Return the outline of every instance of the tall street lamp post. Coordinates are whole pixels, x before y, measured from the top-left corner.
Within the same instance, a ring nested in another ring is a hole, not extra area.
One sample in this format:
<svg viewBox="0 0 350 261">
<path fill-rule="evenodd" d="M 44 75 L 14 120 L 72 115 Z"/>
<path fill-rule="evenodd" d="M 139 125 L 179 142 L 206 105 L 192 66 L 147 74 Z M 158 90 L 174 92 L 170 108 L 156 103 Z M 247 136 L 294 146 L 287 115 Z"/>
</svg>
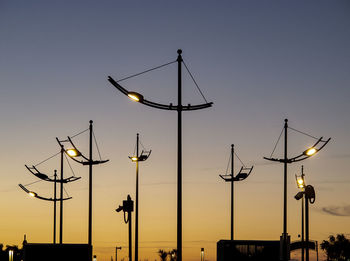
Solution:
<svg viewBox="0 0 350 261">
<path fill-rule="evenodd" d="M 49 198 L 38 195 L 36 192 L 28 190 L 24 185 L 20 184 L 19 183 L 19 187 L 27 193 L 30 197 L 34 197 L 43 200 L 48 201 L 52 201 L 54 205 L 53 224 L 53 244 L 56 244 L 56 202 L 59 201 L 62 203 L 63 201 L 71 199 L 72 197 L 63 198 L 62 196 L 59 198 L 56 197 L 56 183 L 58 182 L 62 184 L 65 183 L 79 179 L 81 177 L 70 177 L 70 179 L 63 179 L 57 180 L 57 172 L 55 169 L 54 174 L 54 179 L 50 179 L 47 175 L 39 172 L 35 166 L 31 167 L 26 166 L 28 170 L 36 176 L 39 177 L 44 180 L 53 182 L 54 184 L 54 196 L 53 198 Z M 60 223 L 60 244 L 62 244 L 62 226 L 63 222 L 61 218 Z"/>
<path fill-rule="evenodd" d="M 304 233 L 304 197 L 302 197 L 301 200 L 302 200 L 301 205 L 301 261 L 304 261 Z M 298 176 L 296 174 L 296 178 L 297 186 L 301 191 L 302 192 L 304 192 L 305 188 L 305 183 L 304 176 L 305 178 L 304 169 L 302 165 L 301 174 L 302 175 Z"/>
<path fill-rule="evenodd" d="M 73 142 L 71 137 L 67 136 L 67 140 L 62 140 L 56 139 L 64 152 L 73 160 L 80 164 L 89 166 L 89 194 L 88 199 L 89 197 L 88 218 L 88 242 L 89 248 L 91 252 L 90 255 L 92 260 L 92 166 L 105 163 L 110 160 L 93 160 L 93 155 L 92 157 L 93 151 L 93 122 L 91 119 L 89 122 L 89 157 L 84 156 L 77 148 Z M 68 149 L 64 149 L 63 142 L 69 142 L 72 148 Z M 75 159 L 80 157 L 81 160 Z"/>
<path fill-rule="evenodd" d="M 305 201 L 305 250 L 306 248 L 305 256 L 305 260 L 308 261 L 309 261 L 309 203 L 312 204 L 315 202 L 315 191 L 313 186 L 309 185 L 305 185 L 305 182 L 304 185 L 305 189 L 304 190 L 299 192 L 295 195 L 295 199 L 298 200 L 302 199 L 302 201 L 305 197 L 304 203 Z"/>
<path fill-rule="evenodd" d="M 138 216 L 139 212 L 138 208 L 139 196 L 138 197 L 139 191 L 139 162 L 141 162 L 147 160 L 151 152 L 152 151 L 148 151 L 142 150 L 141 155 L 139 152 L 139 135 L 137 132 L 136 143 L 136 155 L 129 157 L 132 161 L 132 162 L 136 162 L 136 190 L 135 209 L 135 261 L 139 260 L 138 259 Z"/>
<path fill-rule="evenodd" d="M 287 136 L 287 132 L 289 128 L 300 133 L 315 138 L 310 135 L 304 133 L 294 129 L 288 126 L 288 119 L 285 119 L 284 128 L 283 127 L 284 135 L 284 158 L 280 159 L 269 157 L 263 157 L 267 160 L 279 162 L 284 164 L 284 181 L 283 212 L 283 232 L 281 237 L 282 249 L 282 260 L 286 261 L 289 260 L 289 253 L 288 248 L 290 240 L 290 237 L 287 232 L 287 164 L 288 164 L 304 160 L 314 155 L 318 152 L 329 142 L 331 138 L 323 141 L 323 137 L 320 137 L 313 146 L 309 148 L 297 156 L 288 159 L 287 140 L 288 142 Z M 317 148 L 318 144 L 320 147 Z"/>
<path fill-rule="evenodd" d="M 177 59 L 178 69 L 178 105 L 169 104 L 169 105 L 157 103 L 144 99 L 143 95 L 136 92 L 131 92 L 122 87 L 119 83 L 109 76 L 108 81 L 120 91 L 126 95 L 133 100 L 154 108 L 166 110 L 172 110 L 177 111 L 178 116 L 177 119 L 177 158 L 177 241 L 178 261 L 182 261 L 182 111 L 189 111 L 202 109 L 207 108 L 212 106 L 212 102 L 196 105 L 191 105 L 189 104 L 185 106 L 182 105 L 182 65 L 183 61 L 182 56 L 182 50 L 177 51 L 178 55 Z"/>
<path fill-rule="evenodd" d="M 40 196 L 36 193 L 32 191 L 29 191 L 26 187 L 21 184 L 18 185 L 31 196 L 40 199 L 54 202 L 54 222 L 53 239 L 53 243 L 56 244 L 56 202 L 60 200 L 60 228 L 59 243 L 62 244 L 63 242 L 63 201 L 66 200 L 71 199 L 71 197 L 65 198 L 63 196 L 63 184 L 69 183 L 80 179 L 80 177 L 72 176 L 65 178 L 63 176 L 63 159 L 62 148 L 60 152 L 61 156 L 61 178 L 57 180 L 57 170 L 54 171 L 54 180 L 47 175 L 39 171 L 37 167 L 40 163 L 35 166 L 29 166 L 25 165 L 25 166 L 29 172 L 38 178 L 42 180 L 54 183 L 54 198 L 48 198 Z M 56 198 L 56 184 L 60 182 L 60 198 Z M 45 159 L 41 164 L 46 161 Z M 53 157 L 48 158 L 47 160 Z"/>
<path fill-rule="evenodd" d="M 225 175 L 218 175 L 226 182 L 230 182 L 231 184 L 231 234 L 231 240 L 234 240 L 234 182 L 237 181 L 242 181 L 246 179 L 249 176 L 253 169 L 253 166 L 249 168 L 245 167 L 243 163 L 243 165 L 240 170 L 236 176 L 234 176 L 234 157 L 235 153 L 234 150 L 234 146 L 232 143 L 231 148 L 231 158 L 230 156 L 231 162 L 231 173 L 229 174 L 226 173 Z"/>
<path fill-rule="evenodd" d="M 124 222 L 127 224 L 129 224 L 129 261 L 132 261 L 132 213 L 134 209 L 134 203 L 130 196 L 131 195 L 128 195 L 126 200 L 123 200 L 123 206 L 119 205 L 120 206 L 116 209 L 116 213 L 117 212 L 123 211 L 124 215 Z"/>
</svg>

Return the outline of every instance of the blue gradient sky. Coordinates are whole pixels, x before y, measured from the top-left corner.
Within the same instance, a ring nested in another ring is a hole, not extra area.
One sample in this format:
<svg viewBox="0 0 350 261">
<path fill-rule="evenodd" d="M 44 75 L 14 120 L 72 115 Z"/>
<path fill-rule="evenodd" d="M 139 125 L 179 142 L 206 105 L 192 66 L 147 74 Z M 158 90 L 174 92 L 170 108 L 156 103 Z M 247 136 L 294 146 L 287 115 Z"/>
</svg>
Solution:
<svg viewBox="0 0 350 261">
<path fill-rule="evenodd" d="M 211 1 L 0 1 L 0 78 L 1 164 L 0 203 L 1 209 L 0 244 L 20 244 L 25 232 L 29 242 L 49 242 L 51 238 L 52 207 L 44 202 L 29 199 L 16 185 L 35 181 L 24 168 L 24 164 L 35 164 L 59 151 L 55 138 L 74 134 L 87 128 L 89 119 L 94 120 L 95 131 L 103 157 L 110 158 L 110 163 L 95 168 L 94 185 L 94 248 L 100 260 L 110 260 L 115 245 L 122 245 L 121 258 L 127 255 L 127 227 L 114 209 L 129 194 L 134 195 L 134 167 L 127 157 L 133 152 L 136 132 L 140 133 L 143 144 L 153 150 L 151 158 L 141 166 L 140 194 L 140 258 L 154 260 L 159 248 L 170 249 L 176 246 L 176 113 L 156 110 L 131 102 L 107 82 L 108 74 L 117 79 L 175 60 L 177 49 L 182 48 L 184 59 L 208 100 L 215 102 L 212 108 L 200 111 L 184 113 L 183 177 L 184 183 L 184 259 L 197 261 L 201 247 L 205 247 L 208 260 L 216 260 L 216 241 L 229 237 L 229 186 L 219 179 L 218 174 L 225 172 L 231 143 L 235 144 L 239 156 L 247 164 L 254 164 L 255 168 L 249 179 L 236 185 L 236 239 L 278 239 L 282 231 L 282 165 L 265 162 L 261 157 L 269 156 L 283 126 L 283 119 L 288 117 L 291 127 L 318 136 L 332 137 L 331 143 L 315 157 L 304 162 L 307 181 L 316 187 L 317 199 L 311 210 L 311 237 L 322 241 L 331 233 L 350 233 L 349 190 L 349 153 L 350 43 L 349 1 Z M 76 174 L 83 179 L 66 187 L 73 199 L 65 205 L 65 242 L 85 242 L 87 238 L 87 169 L 71 164 Z M 146 98 L 163 103 L 176 103 L 176 64 L 122 83 L 128 89 L 143 93 Z M 298 240 L 300 204 L 292 198 L 297 193 L 293 175 L 299 173 L 301 164 L 292 164 L 290 168 L 288 185 L 289 213 L 289 232 L 294 240 Z M 202 99 L 188 75 L 184 73 L 184 103 L 203 103 Z M 290 156 L 302 151 L 314 141 L 296 133 L 290 133 Z M 31 187 L 45 196 L 51 194 L 50 184 L 38 183 Z M 44 171 L 50 172 L 60 164 L 58 157 L 41 166 Z M 89 137 L 82 135 L 76 140 L 85 148 Z M 282 155 L 280 145 L 275 155 Z"/>
</svg>

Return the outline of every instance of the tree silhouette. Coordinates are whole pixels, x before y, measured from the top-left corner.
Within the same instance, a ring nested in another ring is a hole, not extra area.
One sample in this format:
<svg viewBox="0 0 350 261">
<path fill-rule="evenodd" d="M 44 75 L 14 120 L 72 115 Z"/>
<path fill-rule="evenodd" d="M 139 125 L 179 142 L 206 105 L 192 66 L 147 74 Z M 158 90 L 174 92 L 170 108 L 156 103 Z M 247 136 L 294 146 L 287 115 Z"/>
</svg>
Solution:
<svg viewBox="0 0 350 261">
<path fill-rule="evenodd" d="M 350 240 L 345 237 L 344 234 L 337 234 L 336 238 L 332 235 L 329 236 L 329 242 L 328 240 L 324 240 L 320 245 L 321 249 L 325 251 L 327 256 L 327 260 L 330 261 L 345 261 L 350 259 Z"/>
<path fill-rule="evenodd" d="M 160 255 L 161 261 L 166 261 L 167 255 L 168 257 L 168 252 L 164 251 L 163 249 L 159 249 L 158 252 L 159 257 Z"/>
<path fill-rule="evenodd" d="M 170 251 L 169 250 L 168 254 L 170 257 L 170 261 L 176 261 L 177 259 L 177 251 L 178 250 L 174 249 Z"/>
</svg>

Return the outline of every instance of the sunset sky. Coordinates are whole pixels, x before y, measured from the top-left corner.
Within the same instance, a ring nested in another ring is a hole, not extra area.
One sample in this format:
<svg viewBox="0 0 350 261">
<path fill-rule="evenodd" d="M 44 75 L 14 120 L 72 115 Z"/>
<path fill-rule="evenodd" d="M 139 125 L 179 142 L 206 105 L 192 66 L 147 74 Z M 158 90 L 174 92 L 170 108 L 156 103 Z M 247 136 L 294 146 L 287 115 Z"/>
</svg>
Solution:
<svg viewBox="0 0 350 261">
<path fill-rule="evenodd" d="M 206 260 L 216 261 L 216 242 L 230 237 L 230 186 L 220 179 L 219 174 L 225 174 L 232 142 L 244 165 L 254 165 L 254 171 L 248 179 L 235 185 L 235 238 L 245 240 L 278 240 L 282 232 L 283 164 L 266 162 L 262 157 L 270 156 L 287 117 L 292 128 L 319 137 L 332 138 L 331 142 L 317 155 L 302 162 L 289 165 L 288 182 L 288 231 L 294 242 L 300 232 L 300 202 L 294 199 L 297 190 L 294 177 L 304 164 L 307 182 L 316 188 L 316 203 L 310 206 L 310 238 L 320 242 L 332 234 L 343 233 L 350 237 L 350 178 L 349 174 L 350 148 L 350 72 L 350 1 L 273 1 L 248 0 L 234 1 L 115 1 L 107 0 L 17 1 L 1 0 L 0 5 L 0 120 L 1 124 L 0 243 L 21 245 L 25 233 L 29 243 L 52 243 L 53 206 L 50 202 L 30 198 L 18 187 L 18 183 L 27 184 L 38 180 L 25 169 L 24 164 L 34 165 L 60 151 L 55 137 L 64 138 L 88 128 L 89 120 L 93 120 L 96 138 L 102 157 L 111 161 L 93 169 L 93 247 L 99 261 L 109 261 L 115 252 L 115 246 L 122 246 L 118 259 L 127 258 L 128 232 L 122 215 L 114 210 L 129 194 L 135 199 L 135 165 L 127 158 L 133 153 L 137 132 L 145 148 L 152 149 L 151 157 L 140 165 L 139 259 L 159 260 L 156 252 L 160 249 L 170 250 L 176 247 L 176 130 L 177 112 L 158 110 L 132 102 L 107 81 L 108 76 L 118 79 L 176 60 L 178 48 L 183 50 L 183 58 L 208 101 L 214 102 L 213 108 L 183 113 L 183 261 L 200 261 L 200 248 L 205 247 Z M 82 179 L 66 186 L 67 193 L 74 198 L 64 203 L 64 243 L 87 243 L 88 211 L 88 168 L 70 161 L 76 176 Z M 141 92 L 145 98 L 156 102 L 177 104 L 177 67 L 173 64 L 121 83 L 126 89 Z M 289 156 L 297 155 L 315 142 L 312 138 L 290 130 L 289 141 Z M 183 73 L 183 103 L 202 104 L 203 99 L 184 68 Z M 40 182 L 27 187 L 50 198 L 53 192 L 52 183 Z M 41 171 L 51 175 L 54 169 L 59 169 L 60 160 L 58 156 L 38 166 Z M 74 140 L 87 153 L 89 136 L 85 131 Z M 283 157 L 282 139 L 274 152 L 274 157 Z M 69 166 L 65 163 L 66 175 L 72 175 Z M 236 172 L 242 166 L 236 158 Z"/>
</svg>

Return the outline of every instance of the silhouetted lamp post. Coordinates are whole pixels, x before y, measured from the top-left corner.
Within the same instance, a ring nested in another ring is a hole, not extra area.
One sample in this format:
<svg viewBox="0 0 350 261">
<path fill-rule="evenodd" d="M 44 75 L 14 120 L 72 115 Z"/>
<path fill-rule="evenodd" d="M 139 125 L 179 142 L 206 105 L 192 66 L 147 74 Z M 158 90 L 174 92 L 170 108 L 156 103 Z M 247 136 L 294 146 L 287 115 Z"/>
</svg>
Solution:
<svg viewBox="0 0 350 261">
<path fill-rule="evenodd" d="M 301 247 L 301 261 L 304 261 L 304 223 L 304 197 L 302 197 L 301 200 L 302 200 L 301 205 Z M 305 184 L 303 166 L 302 167 L 302 171 L 300 176 L 297 176 L 296 174 L 296 179 L 297 187 L 303 192 L 305 188 Z"/>
<path fill-rule="evenodd" d="M 92 142 L 93 138 L 93 122 L 91 119 L 89 122 L 89 157 L 84 156 L 81 152 L 75 145 L 72 141 L 72 138 L 68 136 L 66 140 L 59 140 L 57 137 L 57 140 L 62 149 L 71 159 L 80 164 L 89 166 L 89 197 L 88 220 L 88 244 L 92 252 L 92 166 L 105 163 L 110 160 L 93 160 Z M 65 149 L 64 148 L 63 142 L 69 142 L 72 147 L 73 148 Z M 92 253 L 90 254 L 91 258 L 92 258 Z M 79 160 L 75 158 L 81 158 Z"/>
<path fill-rule="evenodd" d="M 309 261 L 309 201 L 311 205 L 312 204 L 315 202 L 315 191 L 313 186 L 304 184 L 305 188 L 304 191 L 302 191 L 298 192 L 295 196 L 295 199 L 298 200 L 303 199 L 305 196 L 305 243 L 306 253 L 305 258 L 306 256 L 306 261 Z"/>
<path fill-rule="evenodd" d="M 182 103 L 182 66 L 183 60 L 181 55 L 183 51 L 179 49 L 177 52 L 178 54 L 177 60 L 178 68 L 178 105 L 168 104 L 162 104 L 153 102 L 145 99 L 140 93 L 134 92 L 129 91 L 124 88 L 116 81 L 112 77 L 108 76 L 108 81 L 120 91 L 126 95 L 131 99 L 135 101 L 143 104 L 157 109 L 177 111 L 178 116 L 177 125 L 178 143 L 177 162 L 178 160 L 177 169 L 177 241 L 178 261 L 182 261 L 182 111 L 190 111 L 202 109 L 207 108 L 212 106 L 212 102 L 196 105 L 190 105 L 190 104 L 183 106 Z"/>
<path fill-rule="evenodd" d="M 123 200 L 123 205 L 121 206 L 120 204 L 119 207 L 115 210 L 118 212 L 123 211 L 124 215 L 124 222 L 129 224 L 129 261 L 132 261 L 132 213 L 134 209 L 134 207 L 133 202 L 129 194 L 127 197 L 127 200 Z"/>
<path fill-rule="evenodd" d="M 148 151 L 142 150 L 141 155 L 139 152 L 139 135 L 137 132 L 136 143 L 136 155 L 134 155 L 129 157 L 132 161 L 136 163 L 136 190 L 135 209 L 135 260 L 138 260 L 138 215 L 139 213 L 138 208 L 138 204 L 139 180 L 139 162 L 141 162 L 147 160 L 150 155 L 151 151 Z"/>
<path fill-rule="evenodd" d="M 117 256 L 118 252 L 117 254 L 118 250 L 121 250 L 122 248 L 123 247 L 118 247 L 117 245 L 116 250 L 116 257 L 115 255 L 116 259 L 114 260 L 118 261 L 118 254 Z"/>
<path fill-rule="evenodd" d="M 318 139 L 312 136 L 299 131 L 292 128 L 288 126 L 288 119 L 285 119 L 284 128 L 283 127 L 284 133 L 284 158 L 280 159 L 275 158 L 269 157 L 264 157 L 264 159 L 277 162 L 284 163 L 284 198 L 283 203 L 284 201 L 283 214 L 283 232 L 281 237 L 282 243 L 282 260 L 287 260 L 289 259 L 287 246 L 290 239 L 287 232 L 287 164 L 301 161 L 306 159 L 314 155 L 318 152 L 329 142 L 331 138 L 326 139 L 328 140 L 323 140 L 323 136 Z M 294 157 L 288 158 L 287 141 L 287 134 L 288 128 L 316 139 L 317 139 L 316 143 L 312 146 L 300 154 Z"/>
<path fill-rule="evenodd" d="M 230 156 L 231 162 L 231 174 L 219 175 L 225 182 L 230 182 L 231 184 L 231 240 L 234 240 L 234 182 L 238 181 L 242 181 L 246 179 L 249 176 L 253 169 L 253 166 L 249 168 L 242 166 L 240 170 L 236 176 L 234 176 L 234 146 L 232 143 L 231 148 L 231 158 Z"/>
<path fill-rule="evenodd" d="M 60 200 L 60 234 L 59 239 L 60 237 L 59 243 L 62 244 L 63 242 L 63 201 L 66 200 L 71 199 L 71 197 L 65 198 L 63 196 L 63 184 L 72 182 L 81 178 L 79 177 L 71 176 L 67 178 L 63 178 L 63 155 L 61 149 L 61 178 L 57 180 L 57 170 L 54 171 L 54 180 L 47 175 L 39 171 L 37 167 L 33 165 L 30 167 L 26 165 L 25 166 L 29 172 L 38 178 L 42 180 L 54 183 L 54 198 L 48 198 L 40 196 L 36 193 L 32 191 L 30 191 L 21 184 L 18 185 L 32 197 L 35 197 L 39 199 L 50 201 L 54 201 L 54 223 L 53 242 L 55 245 L 56 241 L 56 202 Z M 60 198 L 56 199 L 56 183 L 60 183 Z"/>
<path fill-rule="evenodd" d="M 53 244 L 57 243 L 56 242 L 56 202 L 58 201 L 62 202 L 62 201 L 71 199 L 73 197 L 61 198 L 57 198 L 56 195 L 56 184 L 57 182 L 64 183 L 68 183 L 67 179 L 62 181 L 63 180 L 57 180 L 57 174 L 55 169 L 54 174 L 54 179 L 51 179 L 46 175 L 42 173 L 38 172 L 33 172 L 35 171 L 33 170 L 38 171 L 36 167 L 35 166 L 31 167 L 26 166 L 27 168 L 31 173 L 36 173 L 33 175 L 40 176 L 42 180 L 43 179 L 47 181 L 51 181 L 54 182 L 54 196 L 53 198 L 49 198 L 38 195 L 36 192 L 28 190 L 24 185 L 20 184 L 19 183 L 19 187 L 23 190 L 31 197 L 36 198 L 47 201 L 52 201 L 54 204 L 53 225 Z M 62 231 L 62 226 L 63 221 L 61 219 L 60 226 L 60 231 Z M 74 177 L 74 180 L 76 180 L 80 178 L 81 177 Z M 61 235 L 62 232 L 60 234 L 60 238 L 62 238 Z M 60 244 L 62 244 L 62 241 L 60 241 Z M 72 178 L 71 181 L 73 181 Z"/>
</svg>

